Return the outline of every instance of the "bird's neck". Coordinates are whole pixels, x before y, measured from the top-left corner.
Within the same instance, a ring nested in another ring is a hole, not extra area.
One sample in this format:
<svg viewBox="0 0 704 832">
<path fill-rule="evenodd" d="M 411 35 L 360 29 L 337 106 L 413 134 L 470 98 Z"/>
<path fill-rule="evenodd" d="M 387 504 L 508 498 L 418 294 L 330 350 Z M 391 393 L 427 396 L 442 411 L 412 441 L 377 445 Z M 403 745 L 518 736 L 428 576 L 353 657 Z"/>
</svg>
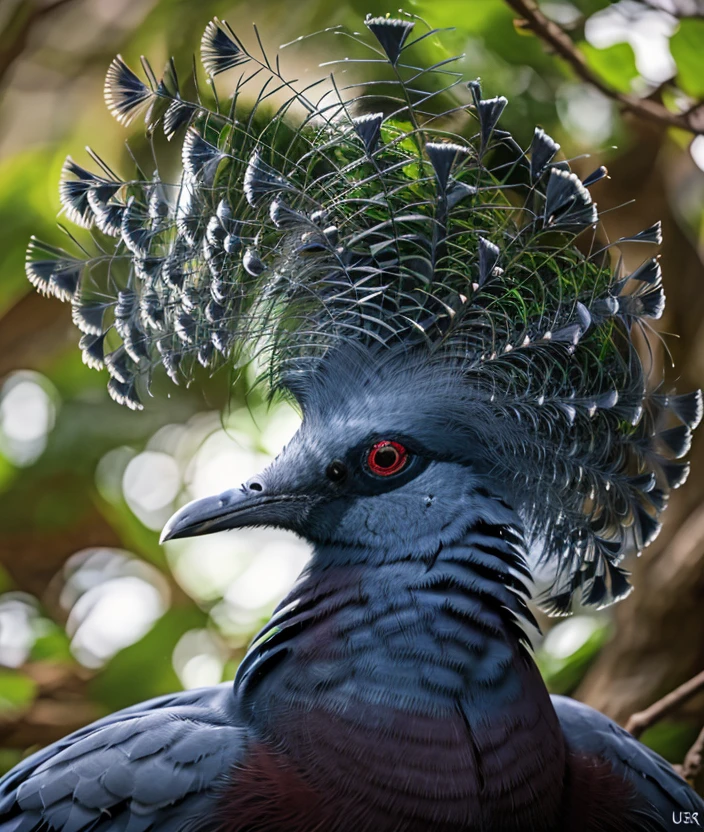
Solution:
<svg viewBox="0 0 704 832">
<path fill-rule="evenodd" d="M 564 767 L 563 740 L 549 696 L 527 649 L 523 625 L 528 616 L 519 575 L 525 570 L 519 533 L 513 528 L 478 521 L 464 530 L 459 539 L 422 558 L 400 553 L 372 565 L 350 561 L 342 566 L 321 546 L 306 573 L 266 626 L 241 665 L 235 684 L 244 714 L 260 738 L 294 758 L 315 784 L 336 777 L 360 792 L 368 805 L 383 813 L 392 794 L 396 811 L 421 812 L 425 822 L 452 830 L 473 804 L 477 830 L 494 828 L 491 813 L 507 803 L 500 796 L 511 790 L 512 817 L 499 820 L 499 828 L 533 828 L 531 818 L 520 807 L 541 806 L 541 829 L 549 829 L 546 819 L 557 810 Z"/>
</svg>

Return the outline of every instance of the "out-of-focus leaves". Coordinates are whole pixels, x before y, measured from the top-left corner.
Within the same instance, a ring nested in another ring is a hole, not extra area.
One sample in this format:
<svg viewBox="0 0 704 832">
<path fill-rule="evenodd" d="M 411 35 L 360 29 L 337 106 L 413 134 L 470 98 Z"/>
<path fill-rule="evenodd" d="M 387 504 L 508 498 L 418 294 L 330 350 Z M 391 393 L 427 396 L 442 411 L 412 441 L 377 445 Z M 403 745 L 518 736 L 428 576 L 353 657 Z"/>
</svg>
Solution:
<svg viewBox="0 0 704 832">
<path fill-rule="evenodd" d="M 111 504 L 104 500 L 96 498 L 96 503 L 100 511 L 106 519 L 121 536 L 125 546 L 131 551 L 135 552 L 162 571 L 168 570 L 167 563 L 163 547 L 159 545 L 159 534 L 145 527 L 130 510 L 124 500 L 117 504 Z"/>
<path fill-rule="evenodd" d="M 22 751 L 11 749 L 0 748 L 0 776 L 5 774 L 22 760 L 23 755 Z"/>
<path fill-rule="evenodd" d="M 480 3 L 469 4 L 464 0 L 446 0 L 440 4 L 431 0 L 418 0 L 412 4 L 419 13 L 432 19 L 432 25 L 440 27 L 460 27 L 467 32 L 479 35 L 484 35 L 488 29 L 495 26 L 502 19 L 511 26 L 514 16 L 501 0 L 484 0 Z"/>
<path fill-rule="evenodd" d="M 633 49 L 629 43 L 621 43 L 605 48 L 599 49 L 586 42 L 580 44 L 580 48 L 585 57 L 591 69 L 611 87 L 616 90 L 626 93 L 631 91 L 631 83 L 638 76 Z"/>
<path fill-rule="evenodd" d="M 0 669 L 0 715 L 27 707 L 31 704 L 37 694 L 37 687 L 34 681 L 19 671 L 7 669 Z"/>
<path fill-rule="evenodd" d="M 49 218 L 55 213 L 58 202 L 54 187 L 49 189 L 48 180 L 56 182 L 60 169 L 60 164 L 56 164 L 56 153 L 52 147 L 18 153 L 0 164 L 0 266 L 0 313 L 8 308 L 22 295 L 28 292 L 30 288 L 24 274 L 24 251 L 32 233 L 48 235 L 48 239 L 55 240 L 60 239 L 54 223 L 49 223 Z"/>
<path fill-rule="evenodd" d="M 64 662 L 68 663 L 74 661 L 70 648 L 70 641 L 64 629 L 60 628 L 56 623 L 46 618 L 38 618 L 33 625 L 36 637 L 30 652 L 30 661 L 45 661 L 55 663 Z"/>
<path fill-rule="evenodd" d="M 567 655 L 556 655 L 552 653 L 543 646 L 537 651 L 536 659 L 544 679 L 551 693 L 562 694 L 569 694 L 575 689 L 584 676 L 591 662 L 595 659 L 608 637 L 609 631 L 608 624 L 604 623 L 595 627 L 591 633 L 577 649 Z M 568 624 L 577 619 L 571 619 Z"/>
<path fill-rule="evenodd" d="M 677 31 L 670 40 L 670 49 L 677 66 L 677 81 L 681 88 L 690 95 L 698 99 L 704 98 L 704 19 L 691 18 L 682 20 Z"/>
<path fill-rule="evenodd" d="M 91 684 L 91 692 L 96 700 L 110 710 L 114 710 L 180 689 L 181 685 L 172 665 L 172 654 L 178 640 L 186 631 L 206 627 L 207 615 L 194 605 L 186 607 L 174 607 L 167 612 L 141 640 L 116 654 L 108 663 Z"/>
<path fill-rule="evenodd" d="M 684 757 L 696 738 L 698 733 L 696 725 L 686 722 L 666 720 L 655 724 L 644 732 L 640 738 L 641 742 L 651 748 L 672 763 L 681 763 Z"/>
<path fill-rule="evenodd" d="M 572 0 L 572 5 L 576 7 L 582 13 L 584 17 L 588 17 L 605 8 L 606 8 L 612 4 L 612 0 Z"/>
<path fill-rule="evenodd" d="M 15 476 L 17 470 L 13 464 L 0 452 L 0 494 L 5 490 L 9 488 Z M 3 584 L 0 580 L 0 586 Z M 0 591 L 4 591 L 1 588 Z"/>
<path fill-rule="evenodd" d="M 13 587 L 12 584 L 12 580 L 6 569 L 0 564 L 0 594 L 10 591 Z"/>
<path fill-rule="evenodd" d="M 3 313 L 5 372 L 30 367 L 50 378 L 61 404 L 45 450 L 33 465 L 19 469 L 0 456 L 0 542 L 9 574 L 0 570 L 0 593 L 16 587 L 40 598 L 46 615 L 55 615 L 56 624 L 39 617 L 30 659 L 46 666 L 73 662 L 59 596 L 63 563 L 76 551 L 87 546 L 119 546 L 162 569 L 170 583 L 173 606 L 141 640 L 114 656 L 96 675 L 88 693 L 107 711 L 181 688 L 172 664 L 173 649 L 185 631 L 218 625 L 215 615 L 210 620 L 171 578 L 156 533 L 146 528 L 120 499 L 104 502 L 96 493 L 95 468 L 107 452 L 124 445 L 139 454 L 165 423 L 185 424 L 195 412 L 221 408 L 227 397 L 227 379 L 205 380 L 206 370 L 190 392 L 157 378 L 145 413 L 129 413 L 108 399 L 104 376 L 82 365 L 68 309 L 55 300 L 30 297 L 23 266 L 25 247 L 31 232 L 60 245 L 71 244 L 55 226 L 60 165 L 68 152 L 81 164 L 94 167 L 80 148 L 88 142 L 117 170 L 129 177 L 134 167 L 131 151 L 149 173 L 153 150 L 137 124 L 129 131 L 109 120 L 100 95 L 101 77 L 114 53 L 120 50 L 137 67 L 140 53 L 148 54 L 158 72 L 168 54 L 174 54 L 184 88 L 188 88 L 192 55 L 198 51 L 198 36 L 212 16 L 226 17 L 247 43 L 254 43 L 250 21 L 255 18 L 272 57 L 277 44 L 340 22 L 360 31 L 365 13 L 397 15 L 398 3 L 385 0 L 341 0 L 333 5 L 311 0 L 298 4 L 295 15 L 282 15 L 283 4 L 278 0 L 253 8 L 238 0 L 205 0 L 197 5 L 180 0 L 125 0 L 130 9 L 106 37 L 89 37 L 99 22 L 86 13 L 86 36 L 80 46 L 61 51 L 61 13 L 54 14 L 48 37 L 37 31 L 38 53 L 29 55 L 29 71 L 6 76 L 11 95 L 33 101 L 27 109 L 27 145 L 20 143 L 0 166 L 0 315 Z M 515 14 L 503 0 L 411 0 L 405 7 L 438 27 L 455 27 L 455 31 L 427 39 L 416 49 L 435 59 L 466 52 L 463 69 L 467 80 L 481 75 L 485 96 L 504 94 L 511 100 L 501 122 L 526 145 L 538 123 L 560 142 L 567 158 L 590 148 L 554 102 L 574 87 L 574 72 L 546 49 L 540 38 L 514 27 Z M 609 0 L 559 0 L 544 7 L 580 10 L 582 17 L 565 28 L 584 51 L 591 68 L 613 88 L 626 93 L 637 74 L 632 50 L 626 43 L 600 50 L 583 41 L 586 18 L 611 5 Z M 542 671 L 553 691 L 572 691 L 600 650 L 607 632 L 603 627 L 565 657 L 538 652 Z M 684 20 L 671 42 L 681 88 L 692 96 L 702 95 L 703 22 Z M 317 76 L 315 49 L 322 59 L 357 53 L 354 41 L 323 34 L 283 53 L 284 66 L 298 78 L 303 65 Z M 51 95 L 67 90 L 65 117 L 40 120 L 43 83 L 57 77 Z M 611 140 L 617 140 L 628 165 L 639 136 L 614 110 Z M 241 632 L 231 632 L 225 677 L 233 677 L 242 646 L 257 623 L 243 618 Z M 178 175 L 177 144 L 155 139 L 162 174 Z M 8 691 L 22 707 L 22 692 L 32 700 L 31 681 L 17 671 L 8 671 Z M 681 760 L 683 746 L 656 732 L 653 741 L 673 759 Z M 670 209 L 663 197 L 654 205 L 647 194 L 644 226 Z M 679 89 L 663 89 L 663 101 L 674 110 L 681 106 Z M 0 755 L 0 771 L 20 759 L 14 750 Z M 243 384 L 232 392 L 233 408 L 243 406 Z M 454 92 L 462 102 L 470 99 L 462 84 Z M 687 155 L 685 143 L 678 149 L 680 161 Z M 131 133 L 130 151 L 120 148 Z M 224 100 L 228 81 L 223 80 L 221 93 Z M 4 678 L 0 675 L 0 708 Z M 8 124 L 0 125 L 0 141 Z M 419 21 L 415 34 L 425 31 Z"/>
</svg>

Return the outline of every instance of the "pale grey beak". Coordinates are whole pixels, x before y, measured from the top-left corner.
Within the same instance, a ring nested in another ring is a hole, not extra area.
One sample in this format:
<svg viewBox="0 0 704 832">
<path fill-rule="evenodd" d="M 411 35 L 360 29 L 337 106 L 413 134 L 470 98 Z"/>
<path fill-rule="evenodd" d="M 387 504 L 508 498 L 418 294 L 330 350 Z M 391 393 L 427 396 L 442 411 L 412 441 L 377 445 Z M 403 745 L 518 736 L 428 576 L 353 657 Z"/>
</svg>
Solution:
<svg viewBox="0 0 704 832">
<path fill-rule="evenodd" d="M 246 527 L 269 526 L 294 530 L 299 523 L 308 501 L 298 496 L 268 493 L 259 482 L 251 482 L 241 487 L 226 491 L 218 495 L 193 501 L 182 508 L 171 517 L 163 529 L 160 542 L 208 534 L 224 530 Z"/>
</svg>

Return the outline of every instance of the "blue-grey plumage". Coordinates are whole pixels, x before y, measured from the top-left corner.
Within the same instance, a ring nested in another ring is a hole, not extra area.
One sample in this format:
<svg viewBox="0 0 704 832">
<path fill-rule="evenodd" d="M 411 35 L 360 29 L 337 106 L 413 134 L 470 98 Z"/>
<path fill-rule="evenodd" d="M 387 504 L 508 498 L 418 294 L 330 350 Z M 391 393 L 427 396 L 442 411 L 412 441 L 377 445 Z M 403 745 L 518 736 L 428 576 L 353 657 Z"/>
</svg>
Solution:
<svg viewBox="0 0 704 832">
<path fill-rule="evenodd" d="M 403 350 L 396 359 L 385 352 L 383 361 L 355 346 L 350 354 L 330 356 L 330 366 L 301 392 L 305 415 L 301 429 L 271 466 L 241 487 L 185 506 L 165 527 L 165 539 L 254 525 L 271 525 L 294 530 L 313 544 L 313 558 L 298 583 L 254 642 L 231 685 L 176 695 L 113 716 L 32 757 L 4 780 L 0 810 L 0 832 L 53 828 L 58 830 L 285 829 L 456 831 L 668 829 L 672 811 L 701 811 L 703 804 L 667 764 L 604 717 L 582 705 L 549 697 L 530 654 L 526 634 L 529 570 L 521 518 L 510 502 L 510 491 L 454 425 L 452 386 L 433 373 L 437 397 L 421 396 L 424 361 Z"/>
<path fill-rule="evenodd" d="M 573 239 L 599 221 L 588 187 L 603 176 L 602 168 L 582 183 L 556 156 L 559 146 L 539 128 L 527 154 L 498 125 L 506 99 L 483 99 L 476 81 L 452 113 L 473 111 L 480 124 L 471 141 L 440 130 L 420 91 L 424 74 L 448 73 L 446 61 L 421 70 L 408 57 L 415 20 L 367 19 L 387 81 L 406 97 L 372 95 L 314 101 L 281 78 L 277 64 L 250 54 L 227 25 L 214 20 L 203 37 L 203 63 L 212 76 L 231 70 L 275 76 L 292 97 L 261 130 L 253 116 L 237 120 L 239 85 L 229 112 L 211 111 L 181 98 L 173 69 L 149 88 L 118 57 L 109 69 L 105 98 L 123 123 L 143 109 L 149 130 L 161 123 L 170 139 L 185 128 L 181 183 L 120 181 L 105 167 L 98 177 L 68 160 L 61 198 L 72 219 L 117 239 L 114 253 L 87 261 L 33 241 L 26 270 L 35 287 L 71 302 L 87 363 L 109 369 L 111 396 L 138 409 L 142 385 L 160 363 L 174 381 L 189 377 L 191 365 L 236 364 L 258 353 L 273 389 L 293 398 L 304 414 L 301 429 L 268 469 L 244 485 L 186 506 L 166 524 L 164 540 L 262 524 L 293 530 L 313 545 L 312 561 L 243 659 L 233 686 L 175 695 L 110 717 L 29 758 L 1 782 L 0 832 L 46 830 L 308 830 L 402 832 L 585 832 L 669 829 L 672 811 L 704 812 L 702 802 L 666 763 L 590 708 L 549 697 L 529 651 L 529 584 L 538 569 L 549 577 L 543 602 L 554 612 L 566 612 L 575 593 L 597 606 L 628 593 L 622 557 L 652 541 L 670 489 L 683 482 L 691 430 L 701 418 L 701 396 L 646 394 L 646 374 L 630 335 L 664 304 L 659 263 L 653 258 L 629 276 L 613 275 L 597 255 L 579 253 Z M 622 242 L 658 243 L 658 225 Z M 288 110 L 296 102 L 308 115 L 292 127 Z"/>
<path fill-rule="evenodd" d="M 203 63 L 212 76 L 239 68 L 244 80 L 272 76 L 291 97 L 259 128 L 258 109 L 268 97 L 266 80 L 252 111 L 242 112 L 239 84 L 227 111 L 183 99 L 173 67 L 150 88 L 117 57 L 107 74 L 106 101 L 117 118 L 126 123 L 143 110 L 149 131 L 161 124 L 169 139 L 184 131 L 181 181 L 120 179 L 94 154 L 98 175 L 67 159 L 59 193 L 71 220 L 100 234 L 99 255 L 87 259 L 32 240 L 26 273 L 37 289 L 71 302 L 85 363 L 109 371 L 108 392 L 119 402 L 136 410 L 158 365 L 176 382 L 191 378 L 194 366 L 237 365 L 258 354 L 273 390 L 296 395 L 328 353 L 343 345 L 428 347 L 426 366 L 440 367 L 457 391 L 456 415 L 477 447 L 491 447 L 497 472 L 522 495 L 520 510 L 528 539 L 549 578 L 543 604 L 554 613 L 566 613 L 576 592 L 586 604 L 603 605 L 626 595 L 629 585 L 620 563 L 628 549 L 640 550 L 655 537 L 668 491 L 684 482 L 688 467 L 679 461 L 702 411 L 699 396 L 647 395 L 645 374 L 630 334 L 662 314 L 664 299 L 658 258 L 650 258 L 630 275 L 614 274 L 603 264 L 605 250 L 615 245 L 659 243 L 659 225 L 583 255 L 573 245 L 577 236 L 595 227 L 599 214 L 587 188 L 605 175 L 602 167 L 583 182 L 556 156 L 560 147 L 539 128 L 526 152 L 498 124 L 506 98 L 483 99 L 477 81 L 446 115 L 474 114 L 479 132 L 469 140 L 441 129 L 443 114 L 428 112 L 421 90 L 423 79 L 445 84 L 444 95 L 457 97 L 461 75 L 445 61 L 418 70 L 401 57 L 413 53 L 413 20 L 372 19 L 366 22 L 389 66 L 378 60 L 379 76 L 405 99 L 346 86 L 344 92 L 312 99 L 317 83 L 300 92 L 279 74 L 278 65 L 247 51 L 228 26 L 214 20 L 202 38 Z M 308 114 L 299 126 L 289 116 L 294 104 Z"/>
<path fill-rule="evenodd" d="M 201 828 L 202 817 L 213 811 L 229 771 L 244 757 L 247 742 L 245 729 L 237 725 L 236 705 L 230 684 L 214 688 L 180 693 L 143 703 L 105 718 L 30 756 L 0 782 L 0 828 L 3 832 L 42 829 L 69 830 L 93 829 L 136 830 L 158 829 L 162 832 Z"/>
</svg>

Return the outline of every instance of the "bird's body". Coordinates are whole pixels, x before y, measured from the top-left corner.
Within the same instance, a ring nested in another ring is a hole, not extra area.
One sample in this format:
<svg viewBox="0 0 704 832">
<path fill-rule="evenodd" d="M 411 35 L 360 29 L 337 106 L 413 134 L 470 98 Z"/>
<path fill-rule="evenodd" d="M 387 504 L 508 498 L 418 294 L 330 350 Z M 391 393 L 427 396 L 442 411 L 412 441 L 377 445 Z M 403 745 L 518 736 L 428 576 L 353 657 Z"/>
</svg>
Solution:
<svg viewBox="0 0 704 832">
<path fill-rule="evenodd" d="M 556 817 L 562 792 L 557 785 L 565 762 L 562 740 L 546 689 L 513 624 L 519 608 L 504 585 L 492 579 L 492 557 L 478 558 L 477 542 L 489 549 L 499 528 L 488 526 L 479 531 L 472 527 L 455 540 L 415 553 L 402 550 L 385 554 L 384 563 L 371 568 L 342 564 L 305 578 L 289 601 L 298 601 L 292 609 L 274 618 L 275 635 L 250 652 L 237 675 L 238 695 L 246 716 L 269 747 L 280 748 L 322 795 L 339 796 L 329 809 L 334 816 L 320 828 L 437 830 L 537 828 L 536 818 Z M 497 537 L 497 550 L 512 557 L 511 546 Z M 504 796 L 510 792 L 512 805 L 508 812 Z M 325 561 L 325 551 L 315 555 Z"/>
<path fill-rule="evenodd" d="M 472 100 L 435 114 L 428 101 L 454 92 L 459 82 L 444 60 L 423 70 L 405 52 L 428 43 L 427 34 L 410 43 L 414 20 L 367 19 L 377 43 L 373 64 L 391 93 L 325 94 L 316 104 L 282 77 L 278 62 L 251 55 L 225 23 L 211 22 L 201 43 L 204 66 L 212 76 L 238 67 L 266 79 L 256 105 L 244 117 L 238 110 L 239 84 L 228 109 L 183 99 L 173 69 L 147 87 L 118 57 L 109 69 L 105 98 L 120 121 L 145 108 L 149 130 L 161 123 L 169 139 L 186 126 L 181 182 L 120 180 L 103 164 L 98 176 L 68 160 L 60 196 L 77 223 L 98 229 L 98 254 L 87 261 L 33 240 L 28 254 L 27 277 L 41 290 L 71 301 L 86 363 L 108 368 L 112 398 L 137 410 L 157 364 L 175 380 L 192 377 L 193 366 L 239 365 L 245 350 L 260 356 L 272 387 L 294 399 L 304 415 L 300 431 L 264 473 L 238 488 L 186 505 L 166 526 L 164 539 L 264 524 L 292 530 L 310 542 L 314 554 L 298 583 L 251 646 L 232 685 L 178 694 L 110 716 L 26 760 L 0 783 L 0 832 L 562 832 L 670 830 L 675 812 L 704 817 L 704 804 L 665 762 L 600 714 L 567 699 L 550 698 L 529 650 L 529 582 L 538 568 L 548 585 L 540 600 L 552 612 L 566 613 L 576 593 L 588 604 L 602 605 L 628 594 L 622 557 L 654 539 L 668 494 L 686 478 L 685 454 L 702 409 L 700 395 L 651 395 L 630 333 L 663 310 L 660 268 L 654 257 L 630 275 L 612 274 L 601 247 L 584 254 L 572 244 L 579 233 L 597 228 L 598 214 L 587 188 L 605 174 L 601 168 L 583 182 L 555 157 L 559 146 L 539 128 L 527 153 L 496 126 L 506 99 L 482 99 L 478 82 L 468 84 Z M 480 128 L 469 142 L 435 125 L 473 108 Z M 261 128 L 261 110 L 272 82 L 292 96 Z M 619 243 L 657 244 L 660 230 L 655 226 Z M 296 128 L 288 117 L 294 103 L 307 114 Z M 423 93 L 428 77 L 443 90 Z"/>
<path fill-rule="evenodd" d="M 322 578 L 306 576 L 274 616 L 279 632 L 248 653 L 236 683 L 164 697 L 114 715 L 29 758 L 7 778 L 0 793 L 0 832 L 31 832 L 42 829 L 147 832 L 256 832 L 427 832 L 615 832 L 671 829 L 673 813 L 702 813 L 702 802 L 664 761 L 598 712 L 563 697 L 550 697 L 518 633 L 503 636 L 505 587 L 498 581 L 492 594 L 490 561 L 476 569 L 458 566 L 477 540 L 489 541 L 491 526 L 469 533 L 462 545 L 448 546 L 434 563 L 390 564 L 373 572 L 344 569 Z M 403 605 L 383 590 L 386 580 L 405 589 Z M 449 579 L 456 584 L 449 602 L 443 590 Z"/>
<path fill-rule="evenodd" d="M 614 832 L 669 829 L 673 811 L 702 811 L 701 802 L 663 760 L 595 711 L 561 697 L 550 698 L 526 644 L 525 565 L 519 519 L 498 495 L 460 490 L 461 477 L 430 494 L 422 472 L 416 479 L 415 518 L 402 518 L 408 533 L 393 529 L 392 544 L 375 545 L 374 525 L 344 550 L 333 542 L 319 544 L 305 573 L 252 645 L 233 684 L 180 694 L 120 713 L 31 759 L 6 781 L 0 807 L 0 832 L 35 832 L 46 822 L 67 832 L 84 829 L 170 832 L 178 830 L 380 832 Z M 417 530 L 431 513 L 440 515 L 433 534 L 423 537 Z"/>
</svg>

